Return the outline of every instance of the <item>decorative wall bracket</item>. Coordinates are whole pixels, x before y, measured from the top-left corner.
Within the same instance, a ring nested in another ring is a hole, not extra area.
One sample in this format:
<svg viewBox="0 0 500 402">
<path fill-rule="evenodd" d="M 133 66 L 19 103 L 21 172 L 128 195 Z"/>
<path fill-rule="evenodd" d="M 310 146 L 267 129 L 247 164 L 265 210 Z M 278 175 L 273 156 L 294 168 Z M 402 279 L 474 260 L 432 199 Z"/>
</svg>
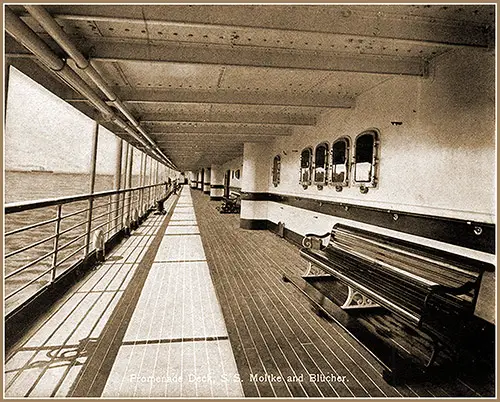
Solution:
<svg viewBox="0 0 500 402">
<path fill-rule="evenodd" d="M 372 300 L 361 293 L 354 289 L 349 286 L 348 289 L 348 295 L 345 303 L 340 307 L 345 310 L 351 309 L 370 308 L 381 307 Z"/>
</svg>

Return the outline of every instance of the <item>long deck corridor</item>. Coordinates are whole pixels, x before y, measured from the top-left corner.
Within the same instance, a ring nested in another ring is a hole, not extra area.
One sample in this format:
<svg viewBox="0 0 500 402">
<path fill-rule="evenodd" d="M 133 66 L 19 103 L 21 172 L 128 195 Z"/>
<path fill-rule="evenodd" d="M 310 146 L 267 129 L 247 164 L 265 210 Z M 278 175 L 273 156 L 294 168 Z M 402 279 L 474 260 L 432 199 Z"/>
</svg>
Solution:
<svg viewBox="0 0 500 402">
<path fill-rule="evenodd" d="M 296 288 L 282 281 L 282 273 L 296 278 L 307 266 L 293 245 L 267 231 L 248 231 L 239 228 L 239 215 L 220 215 L 215 208 L 219 204 L 200 192 L 184 187 L 180 196 L 171 197 L 166 205 L 167 215 L 151 215 L 145 223 L 107 257 L 106 262 L 90 273 L 61 300 L 6 356 L 5 375 L 5 396 L 144 397 L 401 397 L 489 396 L 493 391 L 487 387 L 474 386 L 459 378 L 440 384 L 425 383 L 390 386 L 382 379 L 382 365 L 340 325 L 320 318 Z"/>
</svg>

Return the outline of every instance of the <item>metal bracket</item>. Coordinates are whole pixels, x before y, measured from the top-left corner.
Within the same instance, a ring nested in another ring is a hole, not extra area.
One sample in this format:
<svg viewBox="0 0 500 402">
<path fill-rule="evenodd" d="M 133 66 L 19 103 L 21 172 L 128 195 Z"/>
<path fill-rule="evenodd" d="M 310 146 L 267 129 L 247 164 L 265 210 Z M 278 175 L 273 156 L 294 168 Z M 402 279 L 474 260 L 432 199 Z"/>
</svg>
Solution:
<svg viewBox="0 0 500 402">
<path fill-rule="evenodd" d="M 380 307 L 378 304 L 361 293 L 354 289 L 348 286 L 348 295 L 345 303 L 340 307 L 345 310 L 350 309 L 367 308 L 371 308 Z"/>
</svg>

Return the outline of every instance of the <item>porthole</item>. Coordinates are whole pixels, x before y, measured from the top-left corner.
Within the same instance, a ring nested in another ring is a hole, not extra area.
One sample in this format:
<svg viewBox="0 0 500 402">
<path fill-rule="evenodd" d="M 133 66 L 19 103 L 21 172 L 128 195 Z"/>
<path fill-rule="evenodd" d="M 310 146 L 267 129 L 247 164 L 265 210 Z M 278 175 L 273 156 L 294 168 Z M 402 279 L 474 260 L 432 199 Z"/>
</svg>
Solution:
<svg viewBox="0 0 500 402">
<path fill-rule="evenodd" d="M 350 139 L 347 137 L 343 137 L 338 139 L 334 142 L 332 146 L 331 157 L 331 182 L 335 187 L 337 191 L 341 191 L 343 187 L 348 186 L 349 174 L 349 168 L 350 164 L 349 160 L 350 146 Z"/>
<path fill-rule="evenodd" d="M 314 157 L 314 185 L 315 183 L 320 191 L 327 182 L 327 173 L 328 161 L 329 145 L 326 143 L 322 143 L 317 145 L 315 150 Z"/>
<path fill-rule="evenodd" d="M 277 187 L 280 181 L 281 160 L 281 159 L 280 155 L 276 155 L 273 160 L 272 175 L 272 180 L 274 187 Z"/>
<path fill-rule="evenodd" d="M 309 147 L 304 149 L 301 153 L 300 166 L 300 183 L 305 190 L 311 183 L 312 163 L 312 149 L 313 148 Z"/>
<path fill-rule="evenodd" d="M 359 186 L 362 193 L 366 192 L 368 188 L 376 187 L 378 180 L 378 175 L 379 141 L 379 134 L 377 130 L 368 130 L 358 135 L 355 142 L 355 151 L 353 159 L 353 176 L 355 185 Z"/>
</svg>

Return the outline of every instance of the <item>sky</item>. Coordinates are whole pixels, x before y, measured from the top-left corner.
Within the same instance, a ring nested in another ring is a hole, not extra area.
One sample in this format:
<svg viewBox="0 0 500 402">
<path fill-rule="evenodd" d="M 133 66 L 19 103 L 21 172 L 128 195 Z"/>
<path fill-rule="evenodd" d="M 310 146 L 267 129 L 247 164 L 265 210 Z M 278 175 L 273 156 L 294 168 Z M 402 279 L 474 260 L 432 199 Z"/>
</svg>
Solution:
<svg viewBox="0 0 500 402">
<path fill-rule="evenodd" d="M 35 82 L 11 66 L 9 77 L 10 81 L 7 100 L 7 108 L 4 135 L 5 153 L 5 170 L 29 170 L 41 167 L 56 172 L 83 173 L 89 173 L 94 122 L 88 117 Z M 97 174 L 114 174 L 115 165 L 116 136 L 101 126 L 99 133 Z"/>
</svg>

